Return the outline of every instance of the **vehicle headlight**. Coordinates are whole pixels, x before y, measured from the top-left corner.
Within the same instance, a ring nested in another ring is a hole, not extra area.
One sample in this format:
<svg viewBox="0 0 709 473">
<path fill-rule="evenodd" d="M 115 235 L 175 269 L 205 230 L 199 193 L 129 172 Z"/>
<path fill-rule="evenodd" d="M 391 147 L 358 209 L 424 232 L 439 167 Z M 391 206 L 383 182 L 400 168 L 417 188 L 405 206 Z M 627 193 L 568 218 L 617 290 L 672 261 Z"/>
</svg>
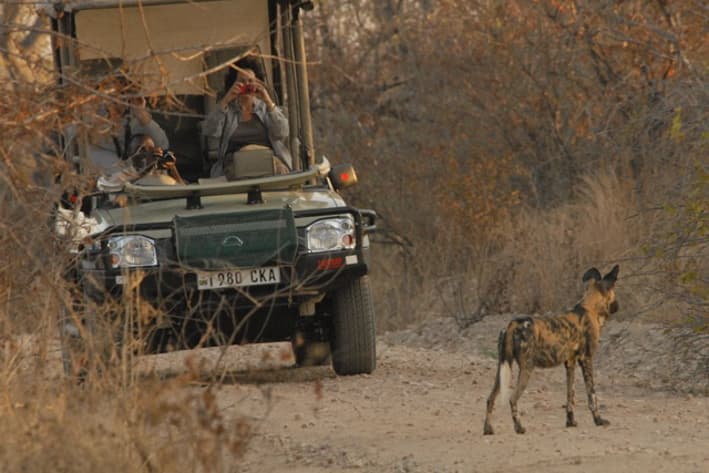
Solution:
<svg viewBox="0 0 709 473">
<path fill-rule="evenodd" d="M 129 236 L 119 236 L 110 238 L 107 245 L 110 255 L 110 260 L 112 268 L 117 268 L 153 266 L 157 266 L 157 258 L 155 244 L 152 239 L 138 235 L 133 235 Z"/>
<path fill-rule="evenodd" d="M 305 233 L 306 244 L 308 251 L 313 252 L 329 251 L 355 248 L 356 242 L 355 228 L 354 219 L 350 216 L 345 217 L 333 218 L 320 220 L 307 227 Z"/>
</svg>

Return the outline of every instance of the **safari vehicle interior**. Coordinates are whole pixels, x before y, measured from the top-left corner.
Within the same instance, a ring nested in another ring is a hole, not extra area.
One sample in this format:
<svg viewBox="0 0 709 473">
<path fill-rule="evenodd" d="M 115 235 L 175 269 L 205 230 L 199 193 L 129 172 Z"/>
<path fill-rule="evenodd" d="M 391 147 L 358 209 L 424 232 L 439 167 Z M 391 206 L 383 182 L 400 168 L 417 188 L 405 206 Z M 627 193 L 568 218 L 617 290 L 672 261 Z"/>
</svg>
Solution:
<svg viewBox="0 0 709 473">
<path fill-rule="evenodd" d="M 201 122 L 215 107 L 223 88 L 225 74 L 234 61 L 248 55 L 251 61 L 258 61 L 265 84 L 272 98 L 287 114 L 290 130 L 289 145 L 293 161 L 293 173 L 310 168 L 314 163 L 307 85 L 302 32 L 298 18 L 299 11 L 310 3 L 291 0 L 201 0 L 195 1 L 173 0 L 91 0 L 64 5 L 70 12 L 54 19 L 58 31 L 74 36 L 78 42 L 75 48 L 59 47 L 56 59 L 65 78 L 74 74 L 80 76 L 107 77 L 120 71 L 140 86 L 154 120 L 166 132 L 180 172 L 186 181 L 194 183 L 209 177 L 209 170 L 215 159 L 218 140 L 202 137 Z M 252 151 L 242 161 L 243 174 L 233 174 L 232 179 L 262 177 L 270 172 L 257 162 L 265 153 Z M 80 139 L 71 152 L 78 157 L 80 170 L 91 158 L 86 139 Z"/>
</svg>

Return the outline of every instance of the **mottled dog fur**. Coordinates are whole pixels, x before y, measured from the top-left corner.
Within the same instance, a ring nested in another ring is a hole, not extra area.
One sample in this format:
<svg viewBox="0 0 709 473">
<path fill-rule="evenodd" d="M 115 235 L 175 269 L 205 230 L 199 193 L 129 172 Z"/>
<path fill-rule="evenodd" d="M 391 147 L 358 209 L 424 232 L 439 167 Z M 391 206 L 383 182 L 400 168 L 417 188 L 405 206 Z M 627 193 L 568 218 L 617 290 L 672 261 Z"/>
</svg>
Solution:
<svg viewBox="0 0 709 473">
<path fill-rule="evenodd" d="M 487 409 L 483 433 L 489 435 L 494 433 L 490 420 L 497 395 L 503 390 L 503 398 L 510 386 L 512 362 L 516 361 L 519 367 L 518 381 L 509 399 L 515 430 L 518 434 L 526 433 L 518 414 L 517 403 L 525 388 L 535 367 L 546 368 L 564 364 L 566 369 L 567 386 L 566 423 L 567 427 L 577 426 L 574 416 L 574 373 L 576 362 L 581 368 L 586 388 L 589 406 L 596 425 L 609 425 L 608 421 L 600 417 L 594 386 L 592 361 L 598 346 L 602 327 L 611 314 L 619 309 L 614 290 L 619 270 L 618 264 L 604 277 L 595 267 L 590 269 L 583 275 L 583 282 L 587 284 L 582 300 L 569 312 L 554 317 L 536 318 L 526 317 L 513 320 L 500 334 L 498 344 L 498 369 L 493 389 L 487 401 Z"/>
</svg>

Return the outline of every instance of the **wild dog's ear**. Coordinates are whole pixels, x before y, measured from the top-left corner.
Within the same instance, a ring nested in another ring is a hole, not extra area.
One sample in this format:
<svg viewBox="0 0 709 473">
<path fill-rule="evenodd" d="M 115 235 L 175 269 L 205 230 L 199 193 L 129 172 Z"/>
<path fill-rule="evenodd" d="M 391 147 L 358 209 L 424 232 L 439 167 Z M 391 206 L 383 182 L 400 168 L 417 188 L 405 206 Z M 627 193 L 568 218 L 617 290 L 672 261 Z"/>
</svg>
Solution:
<svg viewBox="0 0 709 473">
<path fill-rule="evenodd" d="M 599 270 L 594 267 L 590 269 L 583 275 L 582 282 L 586 282 L 591 279 L 593 279 L 596 281 L 600 281 L 601 279 L 601 275 L 599 271 Z"/>
<path fill-rule="evenodd" d="M 606 282 L 609 286 L 613 286 L 617 279 L 617 278 L 619 271 L 619 265 L 616 264 L 609 273 L 606 274 L 603 278 L 604 282 Z"/>
</svg>

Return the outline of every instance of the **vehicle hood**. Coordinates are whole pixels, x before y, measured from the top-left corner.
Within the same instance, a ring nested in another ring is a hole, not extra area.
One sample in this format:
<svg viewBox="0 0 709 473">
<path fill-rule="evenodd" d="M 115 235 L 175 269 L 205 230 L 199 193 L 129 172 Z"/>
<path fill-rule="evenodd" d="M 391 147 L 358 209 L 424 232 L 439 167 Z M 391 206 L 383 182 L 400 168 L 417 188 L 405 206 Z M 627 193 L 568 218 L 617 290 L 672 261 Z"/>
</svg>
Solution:
<svg viewBox="0 0 709 473">
<path fill-rule="evenodd" d="M 95 210 L 92 216 L 98 220 L 104 228 L 119 226 L 131 227 L 135 226 L 148 225 L 157 227 L 169 225 L 176 216 L 186 217 L 201 215 L 215 215 L 224 213 L 245 212 L 252 212 L 258 210 L 265 210 L 278 209 L 288 206 L 296 213 L 303 210 L 326 209 L 347 206 L 338 193 L 320 187 L 319 189 L 302 189 L 295 192 L 289 191 L 263 192 L 263 204 L 247 204 L 247 194 L 240 194 L 209 196 L 201 198 L 202 209 L 186 209 L 187 199 L 183 198 L 177 198 L 140 203 L 121 208 Z"/>
</svg>

